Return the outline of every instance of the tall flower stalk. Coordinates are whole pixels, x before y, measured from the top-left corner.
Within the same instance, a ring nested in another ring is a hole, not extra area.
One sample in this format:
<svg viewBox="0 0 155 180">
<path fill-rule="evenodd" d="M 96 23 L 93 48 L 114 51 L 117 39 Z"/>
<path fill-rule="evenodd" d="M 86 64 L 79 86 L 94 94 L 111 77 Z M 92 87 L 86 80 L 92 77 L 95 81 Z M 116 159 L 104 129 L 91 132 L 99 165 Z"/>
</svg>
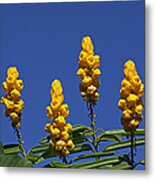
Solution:
<svg viewBox="0 0 155 180">
<path fill-rule="evenodd" d="M 50 139 L 50 143 L 55 152 L 61 157 L 64 157 L 63 159 L 65 160 L 65 156 L 69 154 L 72 149 L 74 148 L 74 144 L 70 138 L 69 139 L 69 134 L 70 134 L 72 130 L 72 126 L 70 123 L 66 123 L 66 120 L 64 120 L 68 117 L 69 113 L 69 109 L 68 104 L 63 104 L 64 99 L 63 90 L 61 83 L 59 80 L 54 80 L 51 85 L 51 90 L 50 92 L 51 96 L 51 100 L 50 104 L 46 109 L 47 117 L 53 121 L 51 123 L 47 123 L 45 127 L 45 131 L 47 131 L 51 135 Z"/>
<path fill-rule="evenodd" d="M 98 79 L 101 73 L 100 68 L 99 70 L 100 62 L 100 56 L 98 55 L 94 55 L 94 47 L 91 38 L 88 36 L 87 36 L 82 39 L 82 46 L 81 44 L 82 49 L 79 55 L 79 61 L 78 59 L 79 68 L 77 72 L 77 74 L 81 79 L 82 80 L 79 86 L 79 88 L 82 98 L 86 101 L 89 112 L 89 117 L 91 121 L 91 125 L 93 132 L 93 141 L 94 151 L 96 152 L 98 151 L 97 147 L 96 138 L 96 134 L 95 123 L 94 116 L 95 118 L 94 107 L 99 97 L 99 94 L 98 89 L 100 85 L 100 83 Z"/>
<path fill-rule="evenodd" d="M 4 97 L 3 95 L 0 102 L 5 105 L 6 108 L 4 113 L 6 117 L 10 117 L 12 123 L 12 127 L 15 129 L 19 144 L 19 147 L 23 155 L 25 156 L 25 153 L 23 145 L 22 137 L 20 131 L 19 133 L 19 128 L 21 123 L 22 111 L 24 107 L 24 102 L 21 98 L 21 91 L 23 88 L 24 87 L 23 82 L 21 79 L 17 79 L 19 78 L 19 73 L 16 67 L 9 67 L 7 71 L 7 74 L 6 81 L 2 83 L 3 90 L 6 94 Z"/>
<path fill-rule="evenodd" d="M 122 80 L 120 92 L 120 96 L 121 98 L 118 103 L 118 107 L 122 110 L 121 124 L 122 123 L 124 130 L 131 133 L 131 163 L 133 167 L 134 165 L 134 135 L 137 128 L 142 120 L 143 102 L 142 97 L 144 94 L 144 85 L 141 80 L 136 69 L 135 63 L 133 61 L 129 60 L 124 64 L 124 79 Z"/>
</svg>

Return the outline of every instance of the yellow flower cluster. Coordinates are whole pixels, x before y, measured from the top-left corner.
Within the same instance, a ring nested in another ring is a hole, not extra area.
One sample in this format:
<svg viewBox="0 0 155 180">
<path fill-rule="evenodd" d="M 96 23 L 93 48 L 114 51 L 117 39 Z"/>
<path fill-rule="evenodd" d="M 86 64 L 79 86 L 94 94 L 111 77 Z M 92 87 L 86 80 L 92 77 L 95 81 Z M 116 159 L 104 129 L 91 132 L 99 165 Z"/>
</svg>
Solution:
<svg viewBox="0 0 155 180">
<path fill-rule="evenodd" d="M 138 126 L 142 119 L 143 102 L 141 98 L 144 94 L 144 84 L 142 84 L 142 82 L 136 70 L 136 68 L 134 62 L 130 60 L 128 60 L 124 65 L 124 78 L 122 81 L 121 85 L 120 94 L 121 98 L 118 103 L 118 107 L 122 110 L 122 113 L 121 122 L 124 127 L 124 130 L 132 132 L 134 132 Z"/>
<path fill-rule="evenodd" d="M 6 96 L 3 96 L 1 99 L 1 103 L 5 105 L 6 107 L 5 113 L 6 117 L 10 117 L 12 122 L 12 126 L 17 129 L 19 128 L 21 119 L 22 112 L 23 106 L 24 108 L 24 103 L 22 99 L 20 99 L 21 95 L 21 93 L 20 93 L 24 86 L 23 83 L 24 82 L 20 79 L 18 79 L 19 75 L 19 73 L 16 67 L 10 67 L 9 69 L 8 67 L 6 80 L 2 85 L 3 89 L 6 94 Z"/>
<path fill-rule="evenodd" d="M 82 82 L 81 82 L 79 87 L 80 89 L 81 95 L 83 99 L 89 102 L 95 103 L 98 99 L 99 98 L 99 94 L 98 89 L 100 85 L 98 78 L 100 76 L 101 72 L 99 68 L 100 64 L 100 56 L 98 55 L 94 55 L 94 47 L 92 43 L 91 38 L 88 36 L 87 36 L 83 38 L 82 43 L 82 49 L 79 56 L 79 62 L 78 60 L 79 68 L 77 74 L 81 79 L 82 77 Z"/>
<path fill-rule="evenodd" d="M 50 106 L 47 106 L 46 111 L 48 119 L 49 117 L 52 121 L 53 119 L 52 123 L 47 123 L 45 127 L 45 131 L 49 132 L 51 135 L 51 137 L 50 142 L 55 151 L 61 156 L 63 156 L 69 154 L 72 149 L 74 148 L 74 144 L 70 138 L 69 140 L 69 132 L 70 134 L 72 130 L 72 126 L 70 123 L 66 123 L 65 117 L 66 118 L 67 118 L 69 114 L 69 109 L 67 104 L 63 104 L 64 98 L 63 93 L 63 89 L 61 84 L 59 80 L 54 80 L 52 83 L 51 88 L 51 92 L 50 92 L 52 100 L 51 101 Z"/>
</svg>

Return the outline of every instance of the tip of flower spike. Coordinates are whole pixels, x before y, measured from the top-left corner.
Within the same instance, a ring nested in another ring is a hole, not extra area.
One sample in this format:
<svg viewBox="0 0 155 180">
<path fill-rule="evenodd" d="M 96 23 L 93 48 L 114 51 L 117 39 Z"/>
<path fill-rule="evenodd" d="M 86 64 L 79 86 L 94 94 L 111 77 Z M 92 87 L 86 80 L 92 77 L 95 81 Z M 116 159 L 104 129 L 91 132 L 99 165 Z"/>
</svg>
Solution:
<svg viewBox="0 0 155 180">
<path fill-rule="evenodd" d="M 91 53 L 89 54 L 93 53 L 94 48 L 93 45 L 92 41 L 90 37 L 91 36 L 85 36 L 82 40 L 82 49 L 88 53 Z"/>
</svg>

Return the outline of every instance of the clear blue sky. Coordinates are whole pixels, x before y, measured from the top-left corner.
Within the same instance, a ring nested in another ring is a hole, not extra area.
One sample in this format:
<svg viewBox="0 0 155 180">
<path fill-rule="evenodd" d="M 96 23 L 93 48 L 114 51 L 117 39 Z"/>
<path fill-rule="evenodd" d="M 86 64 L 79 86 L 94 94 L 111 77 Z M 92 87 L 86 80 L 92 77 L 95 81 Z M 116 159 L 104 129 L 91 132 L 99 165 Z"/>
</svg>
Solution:
<svg viewBox="0 0 155 180">
<path fill-rule="evenodd" d="M 38 144 L 39 140 L 48 134 L 44 130 L 45 124 L 50 121 L 46 116 L 46 107 L 50 101 L 50 86 L 52 81 L 56 78 L 60 79 L 63 85 L 65 98 L 65 102 L 69 104 L 70 110 L 70 115 L 66 120 L 73 124 L 80 124 L 91 125 L 86 115 L 88 114 L 85 102 L 81 98 L 78 87 L 80 79 L 76 74 L 78 67 L 78 56 L 81 49 L 81 40 L 86 35 L 91 36 L 95 47 L 95 53 L 101 56 L 101 67 L 102 74 L 100 78 L 101 84 L 99 89 L 100 97 L 95 109 L 96 117 L 96 127 L 102 127 L 104 130 L 122 128 L 120 121 L 121 112 L 117 107 L 117 102 L 119 99 L 119 94 L 120 84 L 123 77 L 123 65 L 126 60 L 130 58 L 134 60 L 140 76 L 144 83 L 144 1 L 140 1 L 83 3 L 56 3 L 34 4 L 14 4 L 0 5 L 0 67 L 1 65 L 0 83 L 5 80 L 6 75 L 6 71 L 9 66 L 17 66 L 25 86 L 22 92 L 22 97 L 25 102 L 25 107 L 23 112 L 21 129 L 27 152 L 33 146 Z M 4 107 L 1 106 L 1 138 L 4 143 L 17 143 L 16 138 L 13 131 L 10 127 L 9 120 L 3 114 Z M 140 148 L 138 158 L 143 157 L 143 148 Z M 140 128 L 144 128 L 144 121 L 140 124 Z"/>
</svg>

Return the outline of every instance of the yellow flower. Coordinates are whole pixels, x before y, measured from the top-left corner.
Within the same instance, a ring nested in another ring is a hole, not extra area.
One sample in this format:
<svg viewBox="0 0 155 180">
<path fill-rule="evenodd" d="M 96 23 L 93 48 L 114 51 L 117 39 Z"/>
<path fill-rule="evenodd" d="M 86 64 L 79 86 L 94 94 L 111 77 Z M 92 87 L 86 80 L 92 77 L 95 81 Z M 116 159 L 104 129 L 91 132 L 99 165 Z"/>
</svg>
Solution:
<svg viewBox="0 0 155 180">
<path fill-rule="evenodd" d="M 89 86 L 87 89 L 87 93 L 90 94 L 92 94 L 98 89 L 93 85 Z"/>
<path fill-rule="evenodd" d="M 124 64 L 124 79 L 123 79 L 121 84 L 122 86 L 120 90 L 120 94 L 121 98 L 118 103 L 118 107 L 123 111 L 123 114 L 121 118 L 121 122 L 123 126 L 125 131 L 129 131 L 134 132 L 142 119 L 143 102 L 141 98 L 143 96 L 144 92 L 144 85 L 143 85 L 139 76 L 136 70 L 136 67 L 133 61 L 129 60 Z"/>
<path fill-rule="evenodd" d="M 17 89 L 13 89 L 10 93 L 12 99 L 16 102 L 20 99 L 20 95 L 21 96 L 19 91 Z"/>
<path fill-rule="evenodd" d="M 78 72 L 77 70 L 77 74 L 80 78 L 84 78 L 86 75 L 86 74 L 83 68 L 79 68 Z"/>
<path fill-rule="evenodd" d="M 62 150 L 65 145 L 65 142 L 62 140 L 58 140 L 60 141 L 56 142 L 55 149 L 59 151 Z"/>
<path fill-rule="evenodd" d="M 7 109 L 13 109 L 14 105 L 14 102 L 10 100 L 6 97 L 2 97 L 1 99 L 1 103 L 5 105 Z"/>
<path fill-rule="evenodd" d="M 49 132 L 51 135 L 50 139 L 50 143 L 55 150 L 56 152 L 59 156 L 66 155 L 70 153 L 68 149 L 67 148 L 67 142 L 69 139 L 69 134 L 72 130 L 72 125 L 68 123 L 67 125 L 66 122 L 65 118 L 67 118 L 69 114 L 69 109 L 68 104 L 63 104 L 64 98 L 63 93 L 63 89 L 60 81 L 58 80 L 54 80 L 51 85 L 51 89 L 50 92 L 52 100 L 51 100 L 50 104 L 51 105 L 46 107 L 46 110 L 47 116 L 54 122 L 46 124 L 45 129 L 45 131 Z"/>
<path fill-rule="evenodd" d="M 57 128 L 50 128 L 52 135 L 56 137 L 57 138 L 61 137 L 60 136 L 60 130 Z"/>
<path fill-rule="evenodd" d="M 15 86 L 18 91 L 21 91 L 23 89 L 24 85 L 22 80 L 20 78 L 18 81 L 17 79 Z"/>
<path fill-rule="evenodd" d="M 21 95 L 20 92 L 23 88 L 23 81 L 18 79 L 19 75 L 19 73 L 16 67 L 10 67 L 9 69 L 8 67 L 6 80 L 2 85 L 3 89 L 6 94 L 6 95 L 2 97 L 0 102 L 6 106 L 5 113 L 6 117 L 10 117 L 12 122 L 12 126 L 17 129 L 20 125 L 21 116 L 22 112 L 22 110 L 24 107 L 24 103 L 20 98 Z"/>
<path fill-rule="evenodd" d="M 93 79 L 98 78 L 101 74 L 101 73 L 100 69 L 97 69 L 93 70 L 93 71 L 92 75 Z"/>
<path fill-rule="evenodd" d="M 62 131 L 61 136 L 62 140 L 67 141 L 69 139 L 69 135 L 67 131 Z"/>
<path fill-rule="evenodd" d="M 140 103 L 140 105 L 137 105 L 135 109 L 135 112 L 140 115 L 142 114 L 143 107 Z"/>
<path fill-rule="evenodd" d="M 78 60 L 79 66 L 79 71 L 78 69 L 77 74 L 81 79 L 82 77 L 82 82 L 81 82 L 79 87 L 82 98 L 87 101 L 96 104 L 94 103 L 98 100 L 98 96 L 99 94 L 97 91 L 100 85 L 98 78 L 100 76 L 101 72 L 98 68 L 100 65 L 100 56 L 96 55 L 94 55 L 94 48 L 90 37 L 88 36 L 87 36 L 83 38 L 82 43 L 82 49 L 79 56 L 79 62 Z M 94 94 L 97 93 L 96 95 Z"/>
<path fill-rule="evenodd" d="M 5 81 L 4 83 L 3 81 L 2 85 L 3 91 L 8 94 L 10 90 L 10 89 Z"/>
<path fill-rule="evenodd" d="M 82 43 L 82 49 L 88 53 L 89 54 L 93 54 L 93 52 L 94 48 L 90 37 L 88 36 L 87 36 L 83 38 Z"/>
<path fill-rule="evenodd" d="M 6 79 L 7 86 L 11 89 L 12 87 L 15 83 L 16 79 L 13 75 L 9 75 Z"/>
<path fill-rule="evenodd" d="M 126 108 L 126 106 L 127 104 L 125 99 L 120 99 L 118 103 L 118 107 L 122 110 L 125 110 Z"/>
<path fill-rule="evenodd" d="M 89 68 L 94 68 L 95 64 L 95 60 L 93 55 L 89 55 L 86 60 Z"/>
<path fill-rule="evenodd" d="M 72 125 L 69 123 L 68 123 L 64 126 L 64 130 L 68 132 L 69 134 L 72 130 Z"/>
<path fill-rule="evenodd" d="M 20 118 L 18 114 L 14 112 L 13 111 L 10 115 L 11 118 L 13 123 L 15 124 L 19 122 L 20 120 Z"/>
<path fill-rule="evenodd" d="M 92 84 L 92 78 L 89 76 L 85 76 L 82 81 L 83 86 L 86 86 L 84 87 L 89 86 Z"/>
<path fill-rule="evenodd" d="M 132 106 L 136 105 L 136 104 L 138 100 L 139 99 L 137 95 L 133 94 L 131 94 L 127 97 L 127 101 L 130 105 L 134 105 Z"/>
<path fill-rule="evenodd" d="M 64 126 L 66 123 L 65 118 L 62 116 L 58 116 L 55 120 L 55 122 L 59 124 L 60 125 Z"/>
<path fill-rule="evenodd" d="M 8 67 L 7 74 L 8 76 L 11 75 L 15 77 L 16 80 L 19 76 L 19 75 L 18 71 L 16 67 L 10 67 L 9 69 Z"/>
<path fill-rule="evenodd" d="M 44 130 L 48 132 L 52 131 L 50 130 L 51 128 L 51 123 L 47 123 L 45 126 Z"/>
<path fill-rule="evenodd" d="M 67 118 L 69 114 L 69 109 L 68 104 L 63 104 L 62 106 L 61 104 L 60 110 L 60 114 L 65 118 Z"/>
<path fill-rule="evenodd" d="M 127 109 L 123 111 L 123 118 L 126 119 L 131 119 L 133 116 L 133 112 L 129 109 Z"/>
<path fill-rule="evenodd" d="M 75 146 L 72 140 L 69 140 L 67 143 L 67 147 L 70 149 L 74 149 Z"/>
<path fill-rule="evenodd" d="M 62 94 L 63 91 L 62 86 L 60 81 L 56 79 L 56 80 L 53 81 L 51 85 L 52 89 L 57 96 L 63 95 Z"/>
</svg>

